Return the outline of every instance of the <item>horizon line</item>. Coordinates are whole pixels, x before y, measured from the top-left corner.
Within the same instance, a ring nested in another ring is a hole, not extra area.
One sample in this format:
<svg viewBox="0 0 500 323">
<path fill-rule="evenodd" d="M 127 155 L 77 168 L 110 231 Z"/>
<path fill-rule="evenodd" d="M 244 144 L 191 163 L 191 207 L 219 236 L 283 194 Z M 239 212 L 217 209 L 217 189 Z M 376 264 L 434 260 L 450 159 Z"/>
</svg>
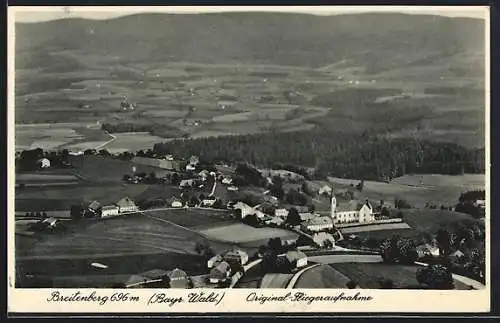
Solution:
<svg viewBox="0 0 500 323">
<path fill-rule="evenodd" d="M 12 6 L 7 9 L 12 15 L 16 23 L 34 23 L 54 21 L 68 19 L 85 19 L 99 21 L 115 19 L 140 14 L 160 14 L 183 15 L 226 13 L 279 13 L 302 14 L 320 16 L 331 16 L 361 14 L 391 13 L 395 14 L 428 15 L 455 18 L 489 19 L 489 7 L 483 6 L 280 6 L 190 6 L 136 7 L 119 6 L 121 12 L 117 12 L 117 7 L 104 6 L 98 7 L 55 7 L 51 6 L 19 7 Z"/>
</svg>

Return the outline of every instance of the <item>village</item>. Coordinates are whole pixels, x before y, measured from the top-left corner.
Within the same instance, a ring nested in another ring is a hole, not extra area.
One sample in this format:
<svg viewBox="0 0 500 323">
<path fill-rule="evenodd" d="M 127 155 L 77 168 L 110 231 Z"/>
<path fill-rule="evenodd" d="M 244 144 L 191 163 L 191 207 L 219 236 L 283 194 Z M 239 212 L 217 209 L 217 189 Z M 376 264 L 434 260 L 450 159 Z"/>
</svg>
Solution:
<svg viewBox="0 0 500 323">
<path fill-rule="evenodd" d="M 199 242 L 195 248 L 205 262 L 204 274 L 191 275 L 180 266 L 173 269 L 155 268 L 135 274 L 118 286 L 130 288 L 165 287 L 176 288 L 244 288 L 243 277 L 258 270 L 260 276 L 276 273 L 294 276 L 299 275 L 309 267 L 318 265 L 313 259 L 319 255 L 354 254 L 361 253 L 368 257 L 380 254 L 379 248 L 356 245 L 359 238 L 352 229 L 369 230 L 386 225 L 390 228 L 409 228 L 401 216 L 392 216 L 390 203 L 355 200 L 349 190 L 337 192 L 329 185 L 317 186 L 311 195 L 312 188 L 306 187 L 304 177 L 291 171 L 259 170 L 250 165 L 230 166 L 226 164 L 216 165 L 200 161 L 199 157 L 194 155 L 185 161 L 170 154 L 164 156 L 140 153 L 132 158 L 133 166 L 130 174 L 125 174 L 121 180 L 128 185 L 138 185 L 145 183 L 156 185 L 168 185 L 176 188 L 180 195 L 172 195 L 156 201 L 136 201 L 132 198 L 125 196 L 113 203 L 103 203 L 95 199 L 85 204 L 72 205 L 64 217 L 51 216 L 49 212 L 26 212 L 25 218 L 41 218 L 31 226 L 32 230 L 39 233 L 64 232 L 68 222 L 91 221 L 108 221 L 111 226 L 116 218 L 144 217 L 159 211 L 169 212 L 177 210 L 220 211 L 225 212 L 223 216 L 257 229 L 274 228 L 295 234 L 295 238 L 283 238 L 270 236 L 268 244 L 260 245 L 256 253 L 250 254 L 237 246 L 216 252 L 207 244 Z M 427 242 L 415 247 L 415 260 L 442 256 L 440 248 Z M 258 177 L 265 189 L 257 198 L 239 194 Z M 308 194 L 326 207 L 316 211 L 314 204 L 303 203 Z M 50 161 L 43 157 L 36 162 L 41 171 L 51 168 Z M 156 168 L 156 173 L 147 174 L 136 170 L 141 164 Z M 109 267 L 105 263 L 93 262 L 92 267 L 104 271 Z M 285 197 L 283 186 L 293 182 L 298 189 L 291 188 Z M 452 256 L 458 258 L 466 256 L 458 249 Z M 352 190 L 362 190 L 363 180 Z M 475 204 L 484 206 L 484 201 L 476 200 Z M 355 284 L 349 281 L 347 286 Z"/>
</svg>

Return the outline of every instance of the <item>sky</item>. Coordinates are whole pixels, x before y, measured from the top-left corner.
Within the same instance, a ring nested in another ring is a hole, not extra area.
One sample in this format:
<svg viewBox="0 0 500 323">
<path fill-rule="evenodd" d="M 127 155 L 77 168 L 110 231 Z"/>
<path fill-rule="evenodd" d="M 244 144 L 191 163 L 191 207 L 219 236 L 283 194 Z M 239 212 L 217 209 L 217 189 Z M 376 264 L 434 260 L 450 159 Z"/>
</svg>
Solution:
<svg viewBox="0 0 500 323">
<path fill-rule="evenodd" d="M 108 19 L 132 14 L 152 12 L 159 12 L 175 14 L 193 14 L 200 13 L 233 12 L 255 11 L 264 12 L 284 12 L 305 13 L 319 15 L 331 15 L 374 12 L 397 12 L 411 14 L 429 14 L 454 17 L 466 17 L 486 19 L 488 14 L 488 7 L 483 7 L 477 6 L 473 7 L 455 6 L 440 7 L 436 6 L 431 7 L 415 6 L 299 6 L 283 6 L 279 7 L 271 6 L 250 7 L 240 6 L 209 6 L 205 7 L 199 6 L 188 6 L 180 7 L 174 6 L 152 7 L 103 7 L 46 7 L 9 7 L 9 11 L 12 10 L 15 12 L 15 22 L 37 22 L 68 18 Z"/>
</svg>

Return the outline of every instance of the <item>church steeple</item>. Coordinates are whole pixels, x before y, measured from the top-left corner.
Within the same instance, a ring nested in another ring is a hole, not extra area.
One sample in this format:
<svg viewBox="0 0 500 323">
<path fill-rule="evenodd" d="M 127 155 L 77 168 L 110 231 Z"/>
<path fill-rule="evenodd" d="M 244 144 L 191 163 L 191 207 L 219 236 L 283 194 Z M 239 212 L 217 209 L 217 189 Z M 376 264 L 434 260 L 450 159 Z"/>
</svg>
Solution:
<svg viewBox="0 0 500 323">
<path fill-rule="evenodd" d="M 334 192 L 332 190 L 331 199 L 331 206 L 330 215 L 332 219 L 335 219 L 335 215 L 337 203 Z"/>
</svg>

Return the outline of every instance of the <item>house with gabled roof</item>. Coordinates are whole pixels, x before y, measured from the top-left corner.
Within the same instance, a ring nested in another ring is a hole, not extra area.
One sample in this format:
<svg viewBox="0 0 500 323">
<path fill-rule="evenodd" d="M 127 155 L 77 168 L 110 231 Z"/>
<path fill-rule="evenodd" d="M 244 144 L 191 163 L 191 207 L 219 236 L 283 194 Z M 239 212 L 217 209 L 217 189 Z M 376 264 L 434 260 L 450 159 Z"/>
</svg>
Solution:
<svg viewBox="0 0 500 323">
<path fill-rule="evenodd" d="M 191 288 L 190 280 L 186 272 L 178 268 L 176 268 L 167 274 L 170 280 L 170 288 L 186 289 Z"/>
<path fill-rule="evenodd" d="M 137 212 L 138 210 L 137 206 L 136 206 L 135 202 L 128 197 L 124 197 L 116 203 L 116 206 L 118 206 L 119 212 L 120 213 L 126 213 Z"/>
<path fill-rule="evenodd" d="M 210 271 L 209 278 L 210 283 L 216 284 L 219 283 L 225 282 L 231 275 L 231 268 L 229 264 L 225 261 L 223 261 L 218 264 Z"/>
</svg>

